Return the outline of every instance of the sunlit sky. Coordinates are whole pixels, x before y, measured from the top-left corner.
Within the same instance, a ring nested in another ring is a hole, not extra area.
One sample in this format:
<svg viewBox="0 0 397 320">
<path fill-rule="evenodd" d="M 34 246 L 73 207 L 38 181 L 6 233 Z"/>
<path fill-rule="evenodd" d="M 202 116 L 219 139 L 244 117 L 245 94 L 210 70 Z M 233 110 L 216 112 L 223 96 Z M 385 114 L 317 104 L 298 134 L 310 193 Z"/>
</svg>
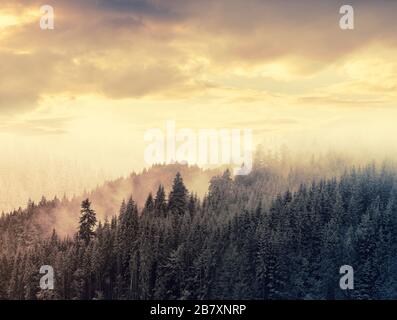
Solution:
<svg viewBox="0 0 397 320">
<path fill-rule="evenodd" d="M 355 30 L 340 30 L 339 25 L 339 9 L 344 1 L 184 0 L 41 0 L 2 0 L 0 4 L 0 144 L 2 152 L 0 163 L 0 186 L 7 191 L 0 198 L 0 210 L 23 204 L 28 196 L 77 193 L 106 179 L 144 168 L 144 131 L 156 127 L 165 129 L 166 120 L 173 120 L 179 128 L 253 128 L 255 143 L 264 142 L 271 147 L 283 143 L 297 147 L 305 145 L 325 148 L 342 147 L 347 150 L 360 145 L 379 153 L 395 149 L 397 109 L 397 1 L 349 1 L 355 12 Z M 40 30 L 40 6 L 44 4 L 52 5 L 55 11 L 55 30 Z"/>
</svg>

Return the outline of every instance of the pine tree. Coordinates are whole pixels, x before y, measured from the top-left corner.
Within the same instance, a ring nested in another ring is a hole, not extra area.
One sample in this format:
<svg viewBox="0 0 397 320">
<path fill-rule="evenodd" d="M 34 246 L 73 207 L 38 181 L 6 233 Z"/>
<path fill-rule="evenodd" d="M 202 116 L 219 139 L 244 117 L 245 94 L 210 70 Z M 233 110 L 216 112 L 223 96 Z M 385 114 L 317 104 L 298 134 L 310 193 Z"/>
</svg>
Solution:
<svg viewBox="0 0 397 320">
<path fill-rule="evenodd" d="M 227 170 L 221 176 L 213 177 L 210 182 L 209 191 L 208 201 L 209 205 L 214 211 L 218 213 L 224 208 L 229 205 L 229 203 L 232 199 L 232 189 L 233 183 L 230 172 L 231 171 Z"/>
<path fill-rule="evenodd" d="M 131 275 L 131 258 L 135 253 L 137 249 L 138 244 L 139 228 L 139 223 L 138 210 L 136 205 L 131 196 L 123 213 L 120 217 L 120 227 L 118 236 L 119 248 L 121 276 L 123 281 L 121 291 L 122 295 L 126 298 L 130 298 L 132 294 L 131 289 L 131 281 L 134 275 Z"/>
<path fill-rule="evenodd" d="M 145 214 L 151 214 L 153 212 L 154 208 L 154 202 L 153 198 L 152 193 L 149 193 L 149 195 L 145 203 L 145 205 L 142 213 Z"/>
<path fill-rule="evenodd" d="M 198 202 L 197 196 L 192 193 L 191 193 L 189 197 L 188 206 L 188 211 L 192 217 L 197 210 L 197 206 Z"/>
<path fill-rule="evenodd" d="M 183 182 L 183 180 L 179 172 L 178 172 L 174 180 L 172 190 L 170 193 L 169 197 L 168 208 L 172 213 L 178 215 L 182 215 L 186 212 L 188 199 L 188 192 Z"/>
<path fill-rule="evenodd" d="M 81 239 L 87 244 L 88 244 L 95 234 L 94 229 L 95 226 L 97 221 L 95 211 L 91 208 L 91 204 L 88 198 L 82 202 L 81 207 L 81 214 L 79 224 L 80 222 L 79 235 L 80 239 Z"/>
<path fill-rule="evenodd" d="M 167 207 L 166 197 L 164 187 L 160 184 L 158 188 L 154 202 L 154 208 L 156 215 L 163 215 L 166 213 Z"/>
</svg>

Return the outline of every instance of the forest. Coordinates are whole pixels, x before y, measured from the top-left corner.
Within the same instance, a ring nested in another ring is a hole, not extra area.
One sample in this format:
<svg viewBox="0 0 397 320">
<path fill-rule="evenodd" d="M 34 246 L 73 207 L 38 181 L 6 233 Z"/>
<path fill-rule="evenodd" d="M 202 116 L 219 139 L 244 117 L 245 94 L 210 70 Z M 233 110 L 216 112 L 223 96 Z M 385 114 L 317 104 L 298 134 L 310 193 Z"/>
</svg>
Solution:
<svg viewBox="0 0 397 320">
<path fill-rule="evenodd" d="M 0 299 L 131 299 L 135 300 L 246 299 L 396 299 L 397 293 L 397 168 L 390 163 L 355 166 L 328 164 L 322 175 L 313 174 L 320 167 L 319 162 L 309 163 L 310 170 L 292 169 L 285 175 L 280 163 L 272 165 L 257 160 L 253 170 L 248 176 L 232 176 L 228 169 L 210 179 L 207 193 L 201 198 L 187 188 L 180 172 L 175 175 L 168 193 L 161 183 L 153 193 L 149 193 L 143 206 L 138 205 L 133 194 L 123 200 L 117 213 L 100 220 L 89 198 L 81 200 L 75 233 L 68 235 L 59 235 L 56 229 L 46 233 L 36 216 L 44 211 L 50 212 L 65 200 L 43 200 L 36 204 L 30 201 L 26 208 L 3 214 L 0 220 Z M 38 271 L 42 265 L 52 265 L 55 275 L 54 290 L 43 290 L 38 286 L 41 275 Z M 354 267 L 354 290 L 341 290 L 339 269 L 343 264 Z"/>
</svg>

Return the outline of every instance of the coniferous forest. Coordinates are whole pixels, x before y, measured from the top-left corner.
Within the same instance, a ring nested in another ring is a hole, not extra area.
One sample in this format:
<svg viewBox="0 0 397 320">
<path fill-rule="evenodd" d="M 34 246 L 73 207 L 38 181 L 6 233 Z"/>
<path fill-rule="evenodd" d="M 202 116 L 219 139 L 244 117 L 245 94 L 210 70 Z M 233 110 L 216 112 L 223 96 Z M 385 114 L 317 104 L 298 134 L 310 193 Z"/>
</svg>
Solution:
<svg viewBox="0 0 397 320">
<path fill-rule="evenodd" d="M 255 312 L 267 317 L 273 304 L 278 316 L 285 310 L 299 314 L 295 301 L 309 301 L 329 301 L 328 307 L 351 300 L 361 306 L 361 300 L 397 300 L 397 0 L 87 0 L 0 0 L 0 306 L 11 305 L 13 316 L 29 304 L 42 314 L 84 316 L 68 306 L 90 304 L 89 318 L 96 312 L 113 317 L 125 306 L 129 318 L 145 319 L 214 318 L 219 316 L 255 319 Z"/>
<path fill-rule="evenodd" d="M 144 206 L 138 206 L 133 195 L 121 203 L 119 212 L 101 221 L 88 198 L 81 202 L 80 216 L 74 235 L 60 236 L 55 229 L 46 236 L 35 218 L 37 213 L 60 206 L 61 200 L 43 200 L 37 204 L 29 202 L 27 208 L 4 214 L 0 220 L 0 299 L 266 299 L 389 299 L 397 297 L 397 169 L 389 164 L 354 167 L 315 178 L 303 172 L 291 171 L 286 178 L 269 166 L 258 163 L 248 176 L 232 177 L 228 169 L 211 179 L 206 195 L 201 198 L 186 188 L 182 174 L 176 174 L 169 193 L 160 184 L 156 192 L 148 194 Z M 54 267 L 55 282 L 54 290 L 41 290 L 38 284 L 41 276 L 38 271 L 43 264 Z M 347 264 L 354 268 L 354 290 L 341 290 L 339 268 Z"/>
</svg>

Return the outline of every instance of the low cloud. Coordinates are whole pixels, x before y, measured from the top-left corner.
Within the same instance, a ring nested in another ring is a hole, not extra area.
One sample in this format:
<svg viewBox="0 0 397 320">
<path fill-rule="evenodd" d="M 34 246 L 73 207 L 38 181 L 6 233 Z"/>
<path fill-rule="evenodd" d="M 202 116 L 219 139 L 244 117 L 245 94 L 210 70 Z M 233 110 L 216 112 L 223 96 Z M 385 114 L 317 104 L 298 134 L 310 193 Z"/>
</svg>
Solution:
<svg viewBox="0 0 397 320">
<path fill-rule="evenodd" d="M 73 118 L 67 117 L 57 117 L 55 118 L 49 118 L 33 119 L 21 121 L 16 121 L 4 124 L 0 126 L 0 132 L 6 133 L 9 132 L 32 136 L 39 135 L 52 135 L 63 134 L 67 132 L 66 127 L 68 123 Z"/>
</svg>

